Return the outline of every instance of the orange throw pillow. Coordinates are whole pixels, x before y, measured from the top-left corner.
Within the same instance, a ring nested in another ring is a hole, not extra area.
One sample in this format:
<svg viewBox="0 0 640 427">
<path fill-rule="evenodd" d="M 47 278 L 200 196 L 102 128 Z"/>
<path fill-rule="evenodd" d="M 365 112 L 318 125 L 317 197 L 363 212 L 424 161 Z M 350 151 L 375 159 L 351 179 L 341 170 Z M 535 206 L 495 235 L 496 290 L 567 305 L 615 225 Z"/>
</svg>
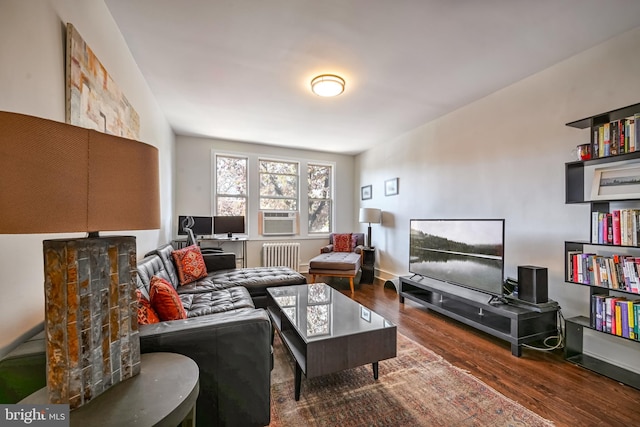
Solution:
<svg viewBox="0 0 640 427">
<path fill-rule="evenodd" d="M 155 311 L 151 306 L 151 302 L 144 297 L 139 289 L 135 289 L 138 305 L 137 317 L 139 325 L 148 324 L 159 323 L 160 319 Z"/>
<path fill-rule="evenodd" d="M 180 284 L 181 285 L 185 285 L 199 279 L 207 276 L 207 269 L 201 252 L 199 246 L 195 245 L 191 245 L 182 249 L 176 250 L 172 252 L 172 256 L 175 262 Z"/>
<path fill-rule="evenodd" d="M 178 295 L 177 292 L 169 282 L 157 276 L 153 276 L 150 282 L 150 298 L 151 306 L 158 315 L 159 319 L 163 321 L 185 319 L 187 318 L 186 312 Z"/>
<path fill-rule="evenodd" d="M 334 252 L 353 252 L 352 243 L 352 233 L 346 234 L 334 234 L 333 237 Z"/>
</svg>

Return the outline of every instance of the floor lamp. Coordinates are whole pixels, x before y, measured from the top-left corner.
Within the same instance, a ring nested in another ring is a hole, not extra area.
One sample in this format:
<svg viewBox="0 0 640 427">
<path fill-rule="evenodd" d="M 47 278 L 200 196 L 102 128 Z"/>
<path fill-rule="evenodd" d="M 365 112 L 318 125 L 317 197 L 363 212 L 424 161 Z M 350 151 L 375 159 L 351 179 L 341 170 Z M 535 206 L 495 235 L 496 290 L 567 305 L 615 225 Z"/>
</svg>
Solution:
<svg viewBox="0 0 640 427">
<path fill-rule="evenodd" d="M 68 403 L 71 409 L 77 408 L 119 382 L 140 372 L 140 349 L 137 320 L 136 283 L 136 242 L 133 236 L 99 236 L 100 231 L 160 229 L 159 179 L 158 150 L 151 145 L 41 118 L 0 111 L 0 234 L 29 234 L 87 232 L 87 237 L 43 241 L 47 374 L 47 385 L 50 403 Z"/>
<path fill-rule="evenodd" d="M 381 210 L 374 208 L 360 208 L 359 213 L 359 223 L 368 223 L 368 229 L 367 240 L 364 244 L 369 247 L 373 247 L 372 243 L 371 232 L 371 223 L 381 223 Z"/>
</svg>

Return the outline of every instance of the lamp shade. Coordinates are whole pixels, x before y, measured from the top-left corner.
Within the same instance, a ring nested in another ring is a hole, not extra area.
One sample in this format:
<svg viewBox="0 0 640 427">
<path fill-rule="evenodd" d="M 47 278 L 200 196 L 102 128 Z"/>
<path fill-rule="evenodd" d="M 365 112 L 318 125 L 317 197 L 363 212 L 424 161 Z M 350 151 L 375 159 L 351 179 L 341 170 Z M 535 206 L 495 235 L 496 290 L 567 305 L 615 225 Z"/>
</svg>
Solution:
<svg viewBox="0 0 640 427">
<path fill-rule="evenodd" d="M 359 223 L 381 223 L 381 210 L 374 208 L 360 208 L 359 213 Z"/>
<path fill-rule="evenodd" d="M 0 194 L 0 234 L 12 234 L 78 232 L 155 229 L 160 228 L 159 170 L 157 148 L 144 143 L 42 118 L 8 112 L 0 112 L 0 180 L 2 187 Z"/>
</svg>

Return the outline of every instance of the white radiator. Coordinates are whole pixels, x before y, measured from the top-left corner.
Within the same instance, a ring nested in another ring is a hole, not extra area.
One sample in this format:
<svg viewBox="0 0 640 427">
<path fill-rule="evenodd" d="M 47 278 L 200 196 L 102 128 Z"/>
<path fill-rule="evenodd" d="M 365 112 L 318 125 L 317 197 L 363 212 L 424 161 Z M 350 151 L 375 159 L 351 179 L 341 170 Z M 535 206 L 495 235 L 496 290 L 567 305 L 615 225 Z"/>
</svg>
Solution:
<svg viewBox="0 0 640 427">
<path fill-rule="evenodd" d="M 300 245 L 299 243 L 279 242 L 274 242 L 270 243 L 263 243 L 263 266 L 267 267 L 278 266 L 286 266 L 298 272 L 299 267 L 299 257 Z"/>
</svg>

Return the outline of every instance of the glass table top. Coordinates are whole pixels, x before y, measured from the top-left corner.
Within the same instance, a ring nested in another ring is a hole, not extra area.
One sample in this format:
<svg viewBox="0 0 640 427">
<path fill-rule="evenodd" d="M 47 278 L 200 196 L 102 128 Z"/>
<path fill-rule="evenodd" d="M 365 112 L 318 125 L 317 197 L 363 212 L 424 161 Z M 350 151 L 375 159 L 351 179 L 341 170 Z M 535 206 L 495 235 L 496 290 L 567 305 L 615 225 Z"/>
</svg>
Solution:
<svg viewBox="0 0 640 427">
<path fill-rule="evenodd" d="M 267 291 L 302 337 L 306 342 L 331 338 L 396 326 L 383 317 L 348 297 L 324 283 L 313 283 L 315 284 L 277 287 L 268 288 Z"/>
</svg>

